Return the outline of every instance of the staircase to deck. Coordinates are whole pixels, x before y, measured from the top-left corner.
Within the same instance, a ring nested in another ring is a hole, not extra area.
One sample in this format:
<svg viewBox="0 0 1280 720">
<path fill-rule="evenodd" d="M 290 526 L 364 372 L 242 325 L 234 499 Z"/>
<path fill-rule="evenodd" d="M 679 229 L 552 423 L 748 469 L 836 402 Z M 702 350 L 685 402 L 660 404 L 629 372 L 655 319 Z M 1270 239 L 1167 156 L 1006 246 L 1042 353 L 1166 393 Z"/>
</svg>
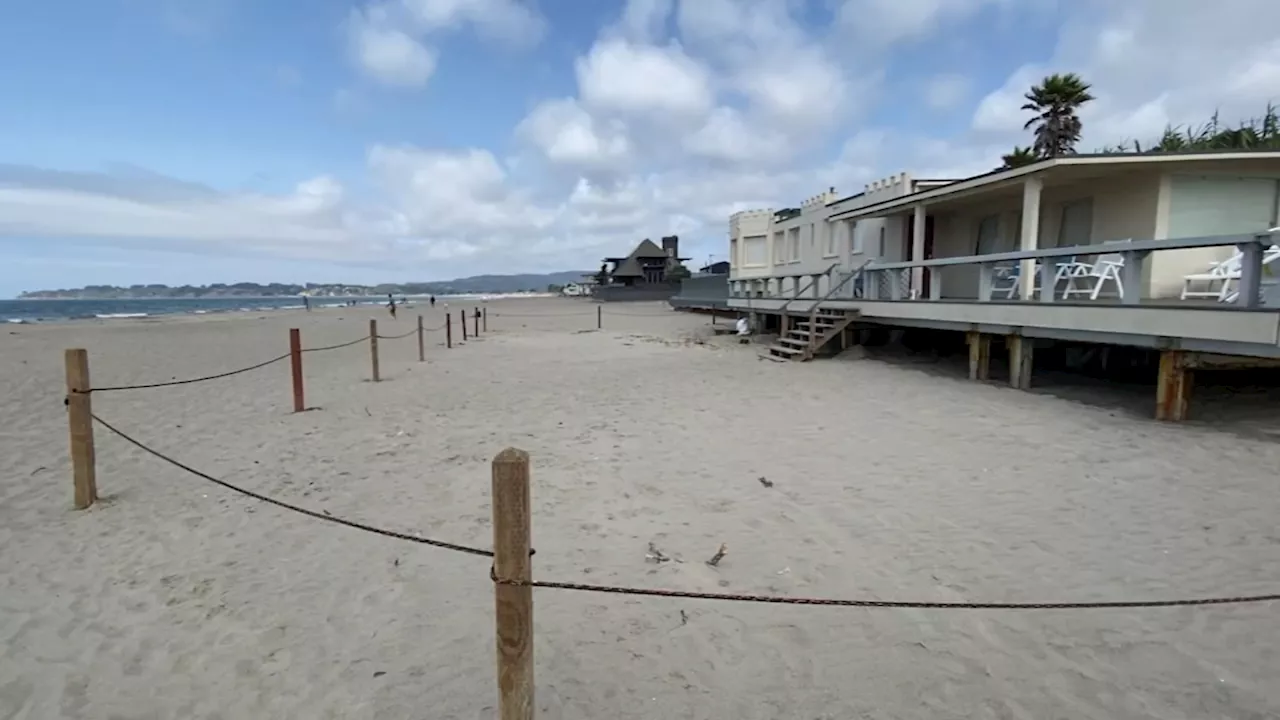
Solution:
<svg viewBox="0 0 1280 720">
<path fill-rule="evenodd" d="M 826 309 L 814 312 L 808 318 L 793 322 L 790 328 L 772 345 L 768 347 L 769 354 L 774 358 L 786 360 L 809 361 L 824 347 L 843 332 L 859 316 L 856 311 L 843 311 Z"/>
<path fill-rule="evenodd" d="M 768 347 L 766 357 L 776 360 L 809 361 L 834 339 L 840 336 L 859 316 L 858 311 L 821 307 L 824 303 L 850 282 L 861 276 L 863 269 L 868 263 L 864 264 L 844 277 L 839 283 L 832 283 L 830 288 L 822 297 L 817 299 L 806 318 L 793 319 L 786 312 L 791 303 L 790 299 L 781 309 L 782 313 L 783 332 L 775 343 Z M 832 265 L 827 272 L 828 277 L 836 266 Z"/>
</svg>

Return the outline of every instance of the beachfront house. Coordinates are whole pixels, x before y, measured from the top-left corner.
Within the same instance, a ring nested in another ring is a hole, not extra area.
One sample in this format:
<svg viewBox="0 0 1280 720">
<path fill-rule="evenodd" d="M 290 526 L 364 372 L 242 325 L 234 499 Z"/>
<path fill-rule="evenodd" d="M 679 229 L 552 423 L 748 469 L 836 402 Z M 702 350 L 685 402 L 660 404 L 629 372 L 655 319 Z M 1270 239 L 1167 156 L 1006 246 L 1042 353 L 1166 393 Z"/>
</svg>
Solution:
<svg viewBox="0 0 1280 720">
<path fill-rule="evenodd" d="M 1276 283 L 1280 259 L 1280 151 L 1072 155 L 958 180 L 917 180 L 904 173 L 870 184 L 858 195 L 839 199 L 833 188 L 789 210 L 750 210 L 730 216 L 730 307 L 754 314 L 760 327 L 777 328 L 782 337 L 772 349 L 778 356 L 807 360 L 828 341 L 850 342 L 853 329 L 920 327 L 969 333 L 972 376 L 983 378 L 990 338 L 999 336 L 1010 351 L 1011 381 L 1017 388 L 1030 386 L 1031 348 L 1043 341 L 1082 342 L 1161 349 L 1161 397 L 1180 396 L 1190 385 L 1180 380 L 1198 360 L 1186 353 L 1252 358 L 1280 358 L 1280 313 L 1257 311 L 1280 303 Z M 1175 420 L 1185 416 L 1185 401 L 1172 400 L 1161 412 Z"/>
<path fill-rule="evenodd" d="M 655 285 L 668 283 L 676 278 L 671 277 L 674 270 L 690 258 L 682 258 L 678 257 L 679 237 L 674 235 L 661 238 L 661 248 L 647 238 L 640 242 L 627 257 L 605 257 L 603 269 L 605 284 L 631 287 L 641 285 Z"/>
</svg>

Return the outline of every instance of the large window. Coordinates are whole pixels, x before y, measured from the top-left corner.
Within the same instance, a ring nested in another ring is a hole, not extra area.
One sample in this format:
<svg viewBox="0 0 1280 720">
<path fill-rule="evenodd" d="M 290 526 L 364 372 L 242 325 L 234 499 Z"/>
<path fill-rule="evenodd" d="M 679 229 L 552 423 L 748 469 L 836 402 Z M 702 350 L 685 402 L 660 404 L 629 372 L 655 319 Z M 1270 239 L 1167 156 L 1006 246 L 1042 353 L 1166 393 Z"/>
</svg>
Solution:
<svg viewBox="0 0 1280 720">
<path fill-rule="evenodd" d="M 1065 204 L 1062 209 L 1062 213 L 1057 240 L 1057 247 L 1066 247 L 1090 244 L 1092 236 L 1092 198 L 1085 199 Z"/>
<path fill-rule="evenodd" d="M 783 232 L 779 231 L 774 233 L 773 238 L 773 256 L 772 261 L 775 265 L 784 263 L 787 259 L 785 244 L 785 237 Z"/>
<path fill-rule="evenodd" d="M 840 222 L 834 223 L 825 223 L 820 226 L 824 235 L 823 251 L 824 257 L 835 257 L 838 253 L 837 249 L 839 236 L 842 231 L 847 231 L 847 223 Z"/>
<path fill-rule="evenodd" d="M 800 259 L 800 228 L 796 227 L 787 231 L 788 251 L 788 259 L 792 262 L 798 262 Z"/>
<path fill-rule="evenodd" d="M 747 236 L 743 238 L 742 264 L 746 266 L 761 266 L 766 265 L 768 260 L 767 251 L 767 238 L 763 235 Z"/>
<path fill-rule="evenodd" d="M 982 218 L 979 222 L 977 229 L 977 235 L 975 243 L 975 254 L 980 255 L 993 253 L 998 251 L 999 241 L 1000 217 L 997 213 Z"/>
</svg>

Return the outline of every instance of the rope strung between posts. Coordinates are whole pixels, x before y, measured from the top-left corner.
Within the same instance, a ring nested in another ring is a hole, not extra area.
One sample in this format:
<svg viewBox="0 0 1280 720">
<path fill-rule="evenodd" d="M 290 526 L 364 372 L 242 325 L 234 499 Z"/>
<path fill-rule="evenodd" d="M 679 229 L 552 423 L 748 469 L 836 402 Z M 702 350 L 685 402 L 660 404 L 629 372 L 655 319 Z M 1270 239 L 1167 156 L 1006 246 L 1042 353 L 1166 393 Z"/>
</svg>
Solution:
<svg viewBox="0 0 1280 720">
<path fill-rule="evenodd" d="M 234 370 L 212 375 L 184 379 L 150 383 L 117 386 L 97 387 L 74 391 L 86 394 L 117 391 L 149 389 L 185 385 L 221 379 L 260 369 L 292 357 L 290 353 L 287 353 L 256 364 Z M 346 347 L 367 341 L 368 337 L 362 337 L 353 341 L 336 345 L 316 348 L 302 349 L 302 353 L 327 351 Z"/>
<path fill-rule="evenodd" d="M 406 338 L 417 333 L 417 329 L 416 328 L 398 335 L 377 335 L 377 338 L 383 340 L 394 340 Z"/>
<path fill-rule="evenodd" d="M 1030 610 L 1152 608 L 1238 604 L 1280 601 L 1280 594 L 1145 601 L 1130 601 L 1007 603 L 860 600 L 701 592 L 612 586 L 562 582 L 505 580 L 497 578 L 494 570 L 491 566 L 490 579 L 497 584 L 516 586 L 628 595 L 778 604 L 874 608 L 1007 610 Z"/>
<path fill-rule="evenodd" d="M 360 530 L 388 537 L 484 557 L 493 557 L 493 551 L 437 540 L 385 529 L 300 507 L 238 486 L 195 469 L 158 451 L 151 448 L 118 429 L 95 414 L 90 414 L 93 420 L 115 435 L 147 453 L 191 474 L 235 492 L 260 501 L 317 519 Z"/>
<path fill-rule="evenodd" d="M 225 378 L 259 369 L 287 359 L 292 355 L 287 353 L 282 355 L 254 365 L 218 374 L 193 378 L 153 383 L 118 386 L 98 387 L 75 391 L 86 394 L 114 391 L 147 389 L 183 385 L 215 380 Z"/>
</svg>

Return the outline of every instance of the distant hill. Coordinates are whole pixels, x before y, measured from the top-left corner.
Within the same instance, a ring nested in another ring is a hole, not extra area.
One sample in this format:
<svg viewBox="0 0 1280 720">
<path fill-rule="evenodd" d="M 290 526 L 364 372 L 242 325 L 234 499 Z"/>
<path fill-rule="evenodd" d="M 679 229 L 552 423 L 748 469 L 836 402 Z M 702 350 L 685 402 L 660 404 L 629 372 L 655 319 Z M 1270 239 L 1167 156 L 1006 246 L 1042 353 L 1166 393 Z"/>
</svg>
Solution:
<svg viewBox="0 0 1280 720">
<path fill-rule="evenodd" d="M 119 299 L 293 296 L 306 293 L 317 297 L 403 295 L 492 294 L 547 290 L 548 286 L 580 281 L 590 271 L 563 271 L 543 274 L 483 275 L 433 282 L 390 283 L 374 285 L 327 283 L 290 284 L 286 283 L 219 283 L 197 286 L 186 285 L 173 287 L 161 284 L 121 286 L 97 285 L 71 289 L 41 290 L 20 293 L 17 299 Z"/>
</svg>

